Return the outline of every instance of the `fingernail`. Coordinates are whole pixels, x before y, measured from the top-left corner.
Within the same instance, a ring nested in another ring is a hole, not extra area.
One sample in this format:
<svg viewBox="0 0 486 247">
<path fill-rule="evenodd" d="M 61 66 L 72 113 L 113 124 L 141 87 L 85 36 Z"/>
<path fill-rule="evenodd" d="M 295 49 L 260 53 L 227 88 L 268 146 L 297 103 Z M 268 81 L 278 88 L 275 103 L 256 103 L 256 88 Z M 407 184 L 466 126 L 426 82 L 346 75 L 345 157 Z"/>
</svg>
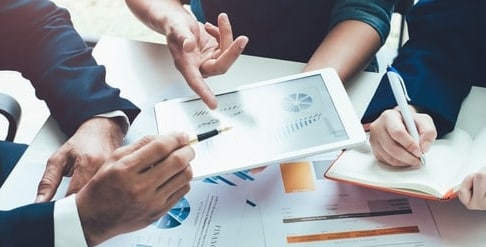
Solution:
<svg viewBox="0 0 486 247">
<path fill-rule="evenodd" d="M 183 51 L 188 52 L 189 52 L 191 51 L 187 49 L 189 49 L 187 44 L 187 40 L 189 39 L 186 39 L 188 38 L 184 39 L 182 43 L 182 47 Z"/>
<path fill-rule="evenodd" d="M 36 204 L 38 202 L 43 202 L 45 198 L 45 196 L 41 194 L 42 195 L 37 195 L 36 199 L 35 200 Z"/>
<path fill-rule="evenodd" d="M 240 49 L 242 49 L 243 50 L 246 46 L 249 40 L 247 37 L 246 39 L 243 40 L 245 41 L 240 42 Z"/>
</svg>

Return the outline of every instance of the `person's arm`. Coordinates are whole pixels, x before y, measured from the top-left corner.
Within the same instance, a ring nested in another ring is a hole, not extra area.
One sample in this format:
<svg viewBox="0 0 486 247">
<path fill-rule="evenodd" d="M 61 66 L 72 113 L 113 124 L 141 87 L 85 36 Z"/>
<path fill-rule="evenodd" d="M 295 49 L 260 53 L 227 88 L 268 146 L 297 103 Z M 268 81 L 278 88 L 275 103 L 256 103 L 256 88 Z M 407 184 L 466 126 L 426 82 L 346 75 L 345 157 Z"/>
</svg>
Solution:
<svg viewBox="0 0 486 247">
<path fill-rule="evenodd" d="M 32 204 L 7 211 L 0 211 L 0 246 L 93 246 L 119 234 L 137 230 L 147 226 L 163 215 L 184 195 L 189 191 L 192 178 L 192 171 L 189 163 L 194 157 L 194 151 L 189 144 L 188 134 L 174 133 L 169 135 L 159 136 L 147 136 L 132 144 L 118 149 L 113 152 L 93 178 L 78 193 L 54 202 Z"/>
<path fill-rule="evenodd" d="M 23 76 L 30 80 L 36 91 L 37 97 L 46 101 L 51 114 L 57 121 L 62 131 L 70 138 L 56 154 L 49 159 L 46 172 L 40 183 L 38 202 L 47 201 L 51 199 L 62 177 L 68 175 L 73 177 L 69 193 L 79 190 L 97 170 L 107 156 L 120 145 L 127 127 L 115 119 L 109 119 L 97 118 L 93 116 L 110 112 L 121 111 L 131 123 L 140 110 L 128 100 L 120 97 L 119 90 L 111 87 L 105 81 L 105 68 L 97 64 L 88 47 L 73 27 L 68 12 L 49 1 L 43 0 L 7 0 L 0 3 L 0 23 L 12 22 L 16 25 L 0 25 L 1 33 L 9 34 L 0 39 L 1 56 L 0 63 L 0 68 L 15 70 L 21 72 Z"/>
<path fill-rule="evenodd" d="M 462 101 L 468 94 L 473 81 L 475 50 L 478 45 L 476 19 L 474 5 L 466 4 L 459 4 L 452 0 L 421 1 L 411 10 L 408 20 L 410 38 L 401 50 L 393 65 L 403 77 L 412 104 L 421 114 L 417 114 L 415 120 L 420 136 L 420 147 L 422 151 L 426 151 L 431 142 L 453 130 Z M 410 144 L 410 138 L 400 116 L 396 110 L 386 110 L 395 107 L 396 103 L 389 85 L 388 78 L 384 75 L 361 121 L 366 125 L 370 124 L 370 141 L 376 156 L 387 163 L 395 165 L 403 165 L 410 164 L 412 155 L 416 151 L 416 147 Z M 424 114 L 430 119 L 425 124 L 417 118 Z"/>
<path fill-rule="evenodd" d="M 54 232 L 53 211 L 54 205 L 53 201 L 48 203 L 36 204 L 32 204 L 7 211 L 0 211 L 0 246 L 54 246 Z"/>
<path fill-rule="evenodd" d="M 477 36 L 477 23 L 474 9 L 475 5 L 459 4 L 454 0 L 435 1 L 420 1 L 414 6 L 407 17 L 409 32 L 409 39 L 400 50 L 398 55 L 393 62 L 393 66 L 402 76 L 406 85 L 408 94 L 411 100 L 409 104 L 416 107 L 419 112 L 429 114 L 432 118 L 437 128 L 437 133 L 439 138 L 453 129 L 463 100 L 469 92 L 474 81 L 476 49 L 480 45 Z M 383 76 L 375 93 L 370 102 L 362 120 L 363 123 L 370 123 L 379 117 L 383 111 L 395 107 L 396 105 L 387 77 Z"/>
<path fill-rule="evenodd" d="M 30 80 L 36 91 L 36 96 L 43 100 L 45 100 L 52 116 L 57 120 L 61 129 L 67 136 L 71 136 L 83 122 L 95 115 L 118 110 L 123 110 L 131 122 L 140 110 L 127 100 L 120 97 L 118 89 L 110 87 L 105 81 L 105 68 L 97 63 L 83 40 L 73 27 L 67 10 L 58 7 L 52 2 L 45 0 L 7 0 L 0 3 L 0 23 L 17 23 L 13 25 L 2 25 L 1 30 L 5 34 L 0 41 L 2 52 L 0 67 L 21 72 L 24 77 Z"/>
<path fill-rule="evenodd" d="M 340 1 L 336 1 L 333 8 L 329 32 L 311 57 L 303 71 L 308 71 L 326 67 L 331 67 L 335 69 L 342 80 L 345 83 L 364 68 L 371 60 L 380 47 L 384 44 L 390 29 L 391 14 L 396 0 L 376 0 L 372 1 L 350 0 L 344 0 Z"/>
<path fill-rule="evenodd" d="M 127 5 L 137 18 L 150 28 L 159 33 L 165 35 L 169 34 L 179 22 L 181 26 L 188 25 L 185 31 L 197 30 L 196 23 L 190 13 L 184 8 L 182 3 L 178 0 L 166 0 L 162 1 L 156 0 L 149 1 L 141 0 L 125 0 Z M 181 32 L 181 36 L 191 36 L 190 32 L 185 34 Z M 181 37 L 181 43 L 187 37 Z"/>
<path fill-rule="evenodd" d="M 248 38 L 244 36 L 240 36 L 233 40 L 231 26 L 227 14 L 221 14 L 218 19 L 218 27 L 214 26 L 208 23 L 204 24 L 197 21 L 182 5 L 178 0 L 126 0 L 127 5 L 138 18 L 149 27 L 158 32 L 166 36 L 167 43 L 174 60 L 176 67 L 181 73 L 193 91 L 200 96 L 207 105 L 213 109 L 217 107 L 216 99 L 210 88 L 204 81 L 205 77 L 222 74 L 226 72 L 233 63 L 239 56 L 248 42 Z"/>
<path fill-rule="evenodd" d="M 333 27 L 316 50 L 304 68 L 304 72 L 322 68 L 331 67 L 335 69 L 343 82 L 345 83 L 350 80 L 353 76 L 366 67 L 370 60 L 381 46 L 380 37 L 374 28 L 363 22 L 354 20 L 347 20 L 340 23 Z"/>
</svg>

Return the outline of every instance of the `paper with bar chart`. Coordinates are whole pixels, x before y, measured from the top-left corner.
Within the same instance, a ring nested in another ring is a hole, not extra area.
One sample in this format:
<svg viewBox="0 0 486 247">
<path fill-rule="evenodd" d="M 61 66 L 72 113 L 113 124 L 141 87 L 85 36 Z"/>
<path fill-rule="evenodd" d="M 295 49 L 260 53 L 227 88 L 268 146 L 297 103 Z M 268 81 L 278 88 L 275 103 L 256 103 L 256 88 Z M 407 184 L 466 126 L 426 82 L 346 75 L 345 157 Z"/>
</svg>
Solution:
<svg viewBox="0 0 486 247">
<path fill-rule="evenodd" d="M 309 73 L 305 73 L 249 85 L 237 90 L 217 95 L 218 106 L 217 110 L 211 110 L 198 98 L 170 100 L 158 103 L 155 107 L 155 111 L 159 133 L 164 133 L 176 130 L 183 131 L 193 134 L 202 133 L 220 127 L 230 126 L 231 130 L 195 145 L 196 158 L 191 162 L 195 179 L 269 164 L 285 160 L 298 158 L 365 143 L 364 132 L 340 80 L 334 70 L 323 70 Z"/>
<path fill-rule="evenodd" d="M 255 187 L 265 186 L 265 190 L 255 189 L 255 199 L 259 204 L 263 223 L 266 246 L 294 246 L 298 247 L 323 246 L 349 246 L 353 247 L 376 246 L 398 246 L 403 247 L 430 246 L 441 246 L 440 238 L 432 217 L 425 200 L 367 189 L 347 184 L 337 183 L 323 178 L 323 173 L 336 156 L 329 155 L 329 159 L 315 158 L 267 167 L 260 175 Z"/>
</svg>

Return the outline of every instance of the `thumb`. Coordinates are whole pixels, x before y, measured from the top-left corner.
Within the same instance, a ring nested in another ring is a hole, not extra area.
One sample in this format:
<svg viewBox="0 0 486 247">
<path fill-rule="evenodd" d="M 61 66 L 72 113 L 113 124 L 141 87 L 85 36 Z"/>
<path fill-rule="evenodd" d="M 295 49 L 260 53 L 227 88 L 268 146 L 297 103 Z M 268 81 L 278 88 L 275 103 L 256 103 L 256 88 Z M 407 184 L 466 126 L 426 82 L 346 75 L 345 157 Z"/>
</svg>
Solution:
<svg viewBox="0 0 486 247">
<path fill-rule="evenodd" d="M 193 51 L 196 47 L 196 39 L 195 35 L 191 30 L 190 28 L 186 27 L 177 26 L 177 27 L 172 28 L 171 32 L 166 34 L 167 41 L 169 45 L 185 52 L 189 52 Z"/>
<path fill-rule="evenodd" d="M 180 37 L 180 43 L 182 44 L 182 48 L 184 52 L 191 52 L 195 50 L 196 48 L 196 42 L 195 37 L 191 34 L 188 36 Z"/>
<path fill-rule="evenodd" d="M 198 25 L 194 28 L 193 28 L 185 26 L 184 27 L 180 27 L 176 29 L 174 33 L 178 43 L 184 52 L 191 52 L 195 50 L 197 46 L 197 39 L 199 38 L 198 29 Z"/>
<path fill-rule="evenodd" d="M 45 171 L 41 180 L 38 185 L 37 194 L 35 201 L 37 203 L 42 202 L 46 202 L 51 200 L 56 192 L 62 178 L 64 169 L 63 166 L 60 166 L 55 163 L 48 162 Z"/>
</svg>

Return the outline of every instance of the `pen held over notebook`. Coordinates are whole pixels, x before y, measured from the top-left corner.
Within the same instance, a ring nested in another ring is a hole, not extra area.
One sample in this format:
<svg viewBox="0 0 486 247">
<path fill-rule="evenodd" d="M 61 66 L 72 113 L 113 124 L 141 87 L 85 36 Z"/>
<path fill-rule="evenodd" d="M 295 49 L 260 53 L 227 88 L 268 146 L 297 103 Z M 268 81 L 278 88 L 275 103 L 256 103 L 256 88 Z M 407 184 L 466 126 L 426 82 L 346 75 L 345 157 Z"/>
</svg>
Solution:
<svg viewBox="0 0 486 247">
<path fill-rule="evenodd" d="M 390 85 L 399 108 L 405 123 L 407 129 L 409 133 L 418 144 L 420 140 L 417 128 L 414 121 L 413 117 L 408 106 L 408 102 L 410 99 L 408 96 L 403 78 L 400 75 L 392 66 L 388 66 L 387 71 L 387 76 L 389 80 Z M 421 164 L 425 166 L 425 158 L 423 153 L 420 157 Z"/>
<path fill-rule="evenodd" d="M 194 136 L 191 136 L 189 139 L 189 144 L 194 144 L 210 138 L 216 136 L 221 133 L 229 130 L 233 127 L 222 127 L 205 132 Z"/>
</svg>

